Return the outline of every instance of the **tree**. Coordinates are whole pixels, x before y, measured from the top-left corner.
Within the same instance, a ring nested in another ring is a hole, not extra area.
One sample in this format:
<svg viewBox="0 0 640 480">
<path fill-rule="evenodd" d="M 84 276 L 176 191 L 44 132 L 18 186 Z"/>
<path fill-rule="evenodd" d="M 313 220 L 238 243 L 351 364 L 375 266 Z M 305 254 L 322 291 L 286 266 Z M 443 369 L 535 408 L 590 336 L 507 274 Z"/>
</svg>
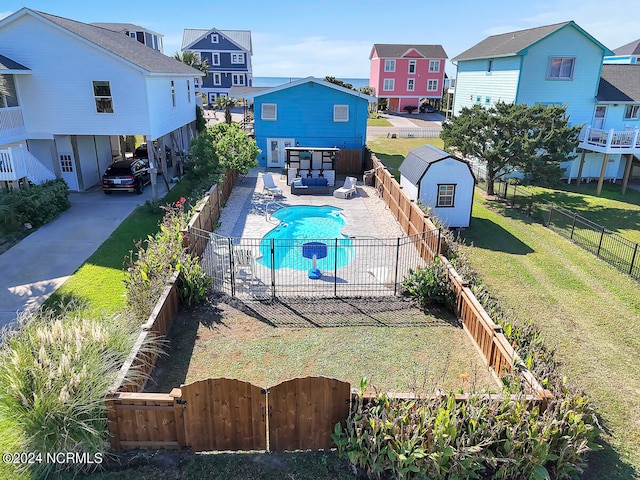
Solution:
<svg viewBox="0 0 640 480">
<path fill-rule="evenodd" d="M 341 86 L 348 89 L 355 90 L 352 84 L 348 83 L 346 83 L 343 81 L 332 76 L 327 76 L 323 79 L 327 82 L 335 84 L 339 86 Z"/>
<path fill-rule="evenodd" d="M 202 108 L 198 105 L 196 105 L 196 120 L 195 124 L 196 128 L 196 132 L 199 133 L 203 132 L 206 128 L 206 120 L 204 116 Z"/>
<path fill-rule="evenodd" d="M 207 74 L 209 69 L 209 65 L 207 59 L 203 59 L 194 52 L 187 51 L 182 53 L 178 52 L 174 52 L 173 58 L 185 64 L 190 66 L 195 69 Z"/>
<path fill-rule="evenodd" d="M 555 106 L 511 104 L 500 102 L 487 109 L 479 105 L 463 108 L 457 117 L 443 124 L 441 136 L 447 149 L 453 148 L 463 155 L 485 160 L 486 165 L 487 194 L 494 195 L 494 180 L 519 168 L 529 178 L 536 180 L 558 178 L 560 170 L 559 163 L 571 159 L 571 153 L 577 146 L 577 141 L 581 126 L 569 127 L 565 107 Z"/>
<path fill-rule="evenodd" d="M 245 175 L 251 168 L 257 167 L 257 157 L 260 152 L 255 141 L 251 138 L 236 124 L 219 123 L 208 128 L 194 139 L 189 150 L 189 158 L 185 165 L 186 175 L 192 178 L 209 180 L 222 171 L 235 170 Z"/>
<path fill-rule="evenodd" d="M 225 118 L 225 124 L 231 124 L 232 122 L 231 109 L 236 106 L 237 102 L 235 98 L 225 96 L 221 96 L 216 99 L 215 108 L 217 109 L 224 110 Z"/>
</svg>

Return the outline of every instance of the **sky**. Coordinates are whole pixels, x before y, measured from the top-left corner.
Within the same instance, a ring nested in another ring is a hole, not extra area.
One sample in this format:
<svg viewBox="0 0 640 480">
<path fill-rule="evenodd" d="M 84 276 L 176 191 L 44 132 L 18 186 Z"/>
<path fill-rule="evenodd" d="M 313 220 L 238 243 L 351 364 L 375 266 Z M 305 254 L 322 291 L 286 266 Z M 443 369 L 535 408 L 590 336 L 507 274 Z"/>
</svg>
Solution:
<svg viewBox="0 0 640 480">
<path fill-rule="evenodd" d="M 24 3 L 12 0 L 1 0 L 0 5 L 0 19 L 24 7 L 87 23 L 98 22 L 134 23 L 164 35 L 164 53 L 170 55 L 180 50 L 184 28 L 216 28 L 222 30 L 250 30 L 253 36 L 253 77 L 307 77 L 368 78 L 371 48 L 374 43 L 441 44 L 449 58 L 453 58 L 488 36 L 572 20 L 607 47 L 614 49 L 640 38 L 640 17 L 636 14 L 640 0 L 540 0 L 533 1 L 467 0 L 430 1 L 336 0 L 252 0 L 185 2 L 162 0 L 110 0 L 106 2 L 67 0 L 37 0 Z M 455 78 L 455 66 L 448 61 L 446 71 Z"/>
</svg>

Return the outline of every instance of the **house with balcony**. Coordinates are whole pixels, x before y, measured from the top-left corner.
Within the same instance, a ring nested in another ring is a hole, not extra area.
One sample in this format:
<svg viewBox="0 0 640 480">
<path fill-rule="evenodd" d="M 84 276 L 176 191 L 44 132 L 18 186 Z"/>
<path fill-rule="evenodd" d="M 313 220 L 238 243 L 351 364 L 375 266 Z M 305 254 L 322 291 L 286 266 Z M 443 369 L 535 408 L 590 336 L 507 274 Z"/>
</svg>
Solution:
<svg viewBox="0 0 640 480">
<path fill-rule="evenodd" d="M 421 104 L 426 103 L 439 111 L 445 83 L 445 62 L 448 57 L 441 45 L 378 44 L 374 44 L 370 54 L 370 66 L 369 85 L 372 89 L 379 102 L 384 99 L 388 110 L 400 113 L 406 112 L 405 108 L 415 107 L 416 114 Z"/>
<path fill-rule="evenodd" d="M 37 183 L 54 178 L 64 178 L 72 191 L 84 191 L 101 182 L 101 176 L 110 163 L 124 155 L 124 136 L 134 135 L 143 136 L 147 142 L 156 141 L 159 152 L 166 152 L 161 143 L 175 151 L 185 152 L 194 133 L 196 105 L 194 79 L 201 76 L 200 72 L 120 33 L 31 9 L 23 8 L 0 21 L 0 180 L 2 186 L 17 187 L 28 182 Z M 163 154 L 153 159 L 153 149 L 149 156 L 157 169 L 167 173 Z"/>
<path fill-rule="evenodd" d="M 566 178 L 569 182 L 578 177 L 580 181 L 598 180 L 600 193 L 604 180 L 617 181 L 625 178 L 625 172 L 630 171 L 636 130 L 633 94 L 630 85 L 633 81 L 628 75 L 615 81 L 612 77 L 622 75 L 622 70 L 607 69 L 602 60 L 614 53 L 572 21 L 496 35 L 487 38 L 452 59 L 457 68 L 453 113 L 457 115 L 462 108 L 477 105 L 490 106 L 498 102 L 552 105 L 565 105 L 570 125 L 583 125 L 577 158 L 564 164 Z M 612 84 L 622 88 L 629 94 L 612 93 Z M 606 113 L 615 103 L 617 110 Z M 622 97 L 626 98 L 623 106 Z"/>
<path fill-rule="evenodd" d="M 326 151 L 335 160 L 334 152 L 339 149 L 358 150 L 363 151 L 365 145 L 369 103 L 376 103 L 376 98 L 311 76 L 299 80 L 274 87 L 247 91 L 242 95 L 253 107 L 255 114 L 255 140 L 262 153 L 258 160 L 260 166 L 270 168 L 284 168 L 287 162 L 287 148 L 305 148 L 316 153 L 317 158 L 310 158 L 310 165 L 304 169 L 306 174 L 312 174 L 311 170 L 323 170 L 322 150 Z M 319 163 L 318 168 L 312 167 L 315 160 Z"/>
<path fill-rule="evenodd" d="M 121 33 L 163 54 L 163 35 L 135 24 L 127 23 L 109 23 L 95 22 L 92 25 L 110 30 L 116 32 Z"/>
<path fill-rule="evenodd" d="M 640 63 L 640 39 L 634 41 L 613 50 L 613 55 L 605 56 L 604 63 L 623 64 L 633 64 Z"/>
<path fill-rule="evenodd" d="M 252 64 L 252 47 L 251 32 L 246 30 L 221 30 L 214 29 L 184 29 L 181 52 L 193 52 L 202 60 L 206 60 L 209 67 L 209 72 L 198 86 L 200 92 L 206 94 L 207 103 L 214 104 L 218 97 L 229 97 L 229 90 L 233 87 L 251 87 L 253 83 Z"/>
</svg>

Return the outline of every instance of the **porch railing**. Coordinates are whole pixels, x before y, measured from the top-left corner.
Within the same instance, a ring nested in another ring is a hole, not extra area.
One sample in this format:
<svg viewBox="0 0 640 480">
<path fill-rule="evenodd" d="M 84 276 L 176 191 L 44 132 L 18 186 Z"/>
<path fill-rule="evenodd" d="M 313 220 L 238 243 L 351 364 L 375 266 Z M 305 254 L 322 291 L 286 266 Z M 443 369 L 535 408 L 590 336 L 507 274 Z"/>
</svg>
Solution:
<svg viewBox="0 0 640 480">
<path fill-rule="evenodd" d="M 579 138 L 581 148 L 595 147 L 599 152 L 630 152 L 640 150 L 640 129 L 626 130 L 616 130 L 612 129 L 608 130 L 596 129 L 589 126 L 585 126 L 582 131 Z"/>
<path fill-rule="evenodd" d="M 25 177 L 35 184 L 43 183 L 46 181 L 56 179 L 55 174 L 26 149 L 21 144 L 19 147 L 0 150 L 0 181 L 16 181 Z"/>
</svg>

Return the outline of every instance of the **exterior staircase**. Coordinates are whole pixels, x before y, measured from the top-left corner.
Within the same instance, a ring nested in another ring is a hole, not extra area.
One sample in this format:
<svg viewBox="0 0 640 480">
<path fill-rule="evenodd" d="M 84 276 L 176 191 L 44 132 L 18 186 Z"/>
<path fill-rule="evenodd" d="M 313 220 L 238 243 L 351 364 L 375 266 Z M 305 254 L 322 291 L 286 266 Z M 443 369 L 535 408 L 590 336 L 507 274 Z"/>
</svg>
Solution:
<svg viewBox="0 0 640 480">
<path fill-rule="evenodd" d="M 0 181 L 11 182 L 15 182 L 24 178 L 34 184 L 39 184 L 56 178 L 54 173 L 21 145 L 19 147 L 11 148 L 4 150 L 0 150 Z"/>
</svg>

